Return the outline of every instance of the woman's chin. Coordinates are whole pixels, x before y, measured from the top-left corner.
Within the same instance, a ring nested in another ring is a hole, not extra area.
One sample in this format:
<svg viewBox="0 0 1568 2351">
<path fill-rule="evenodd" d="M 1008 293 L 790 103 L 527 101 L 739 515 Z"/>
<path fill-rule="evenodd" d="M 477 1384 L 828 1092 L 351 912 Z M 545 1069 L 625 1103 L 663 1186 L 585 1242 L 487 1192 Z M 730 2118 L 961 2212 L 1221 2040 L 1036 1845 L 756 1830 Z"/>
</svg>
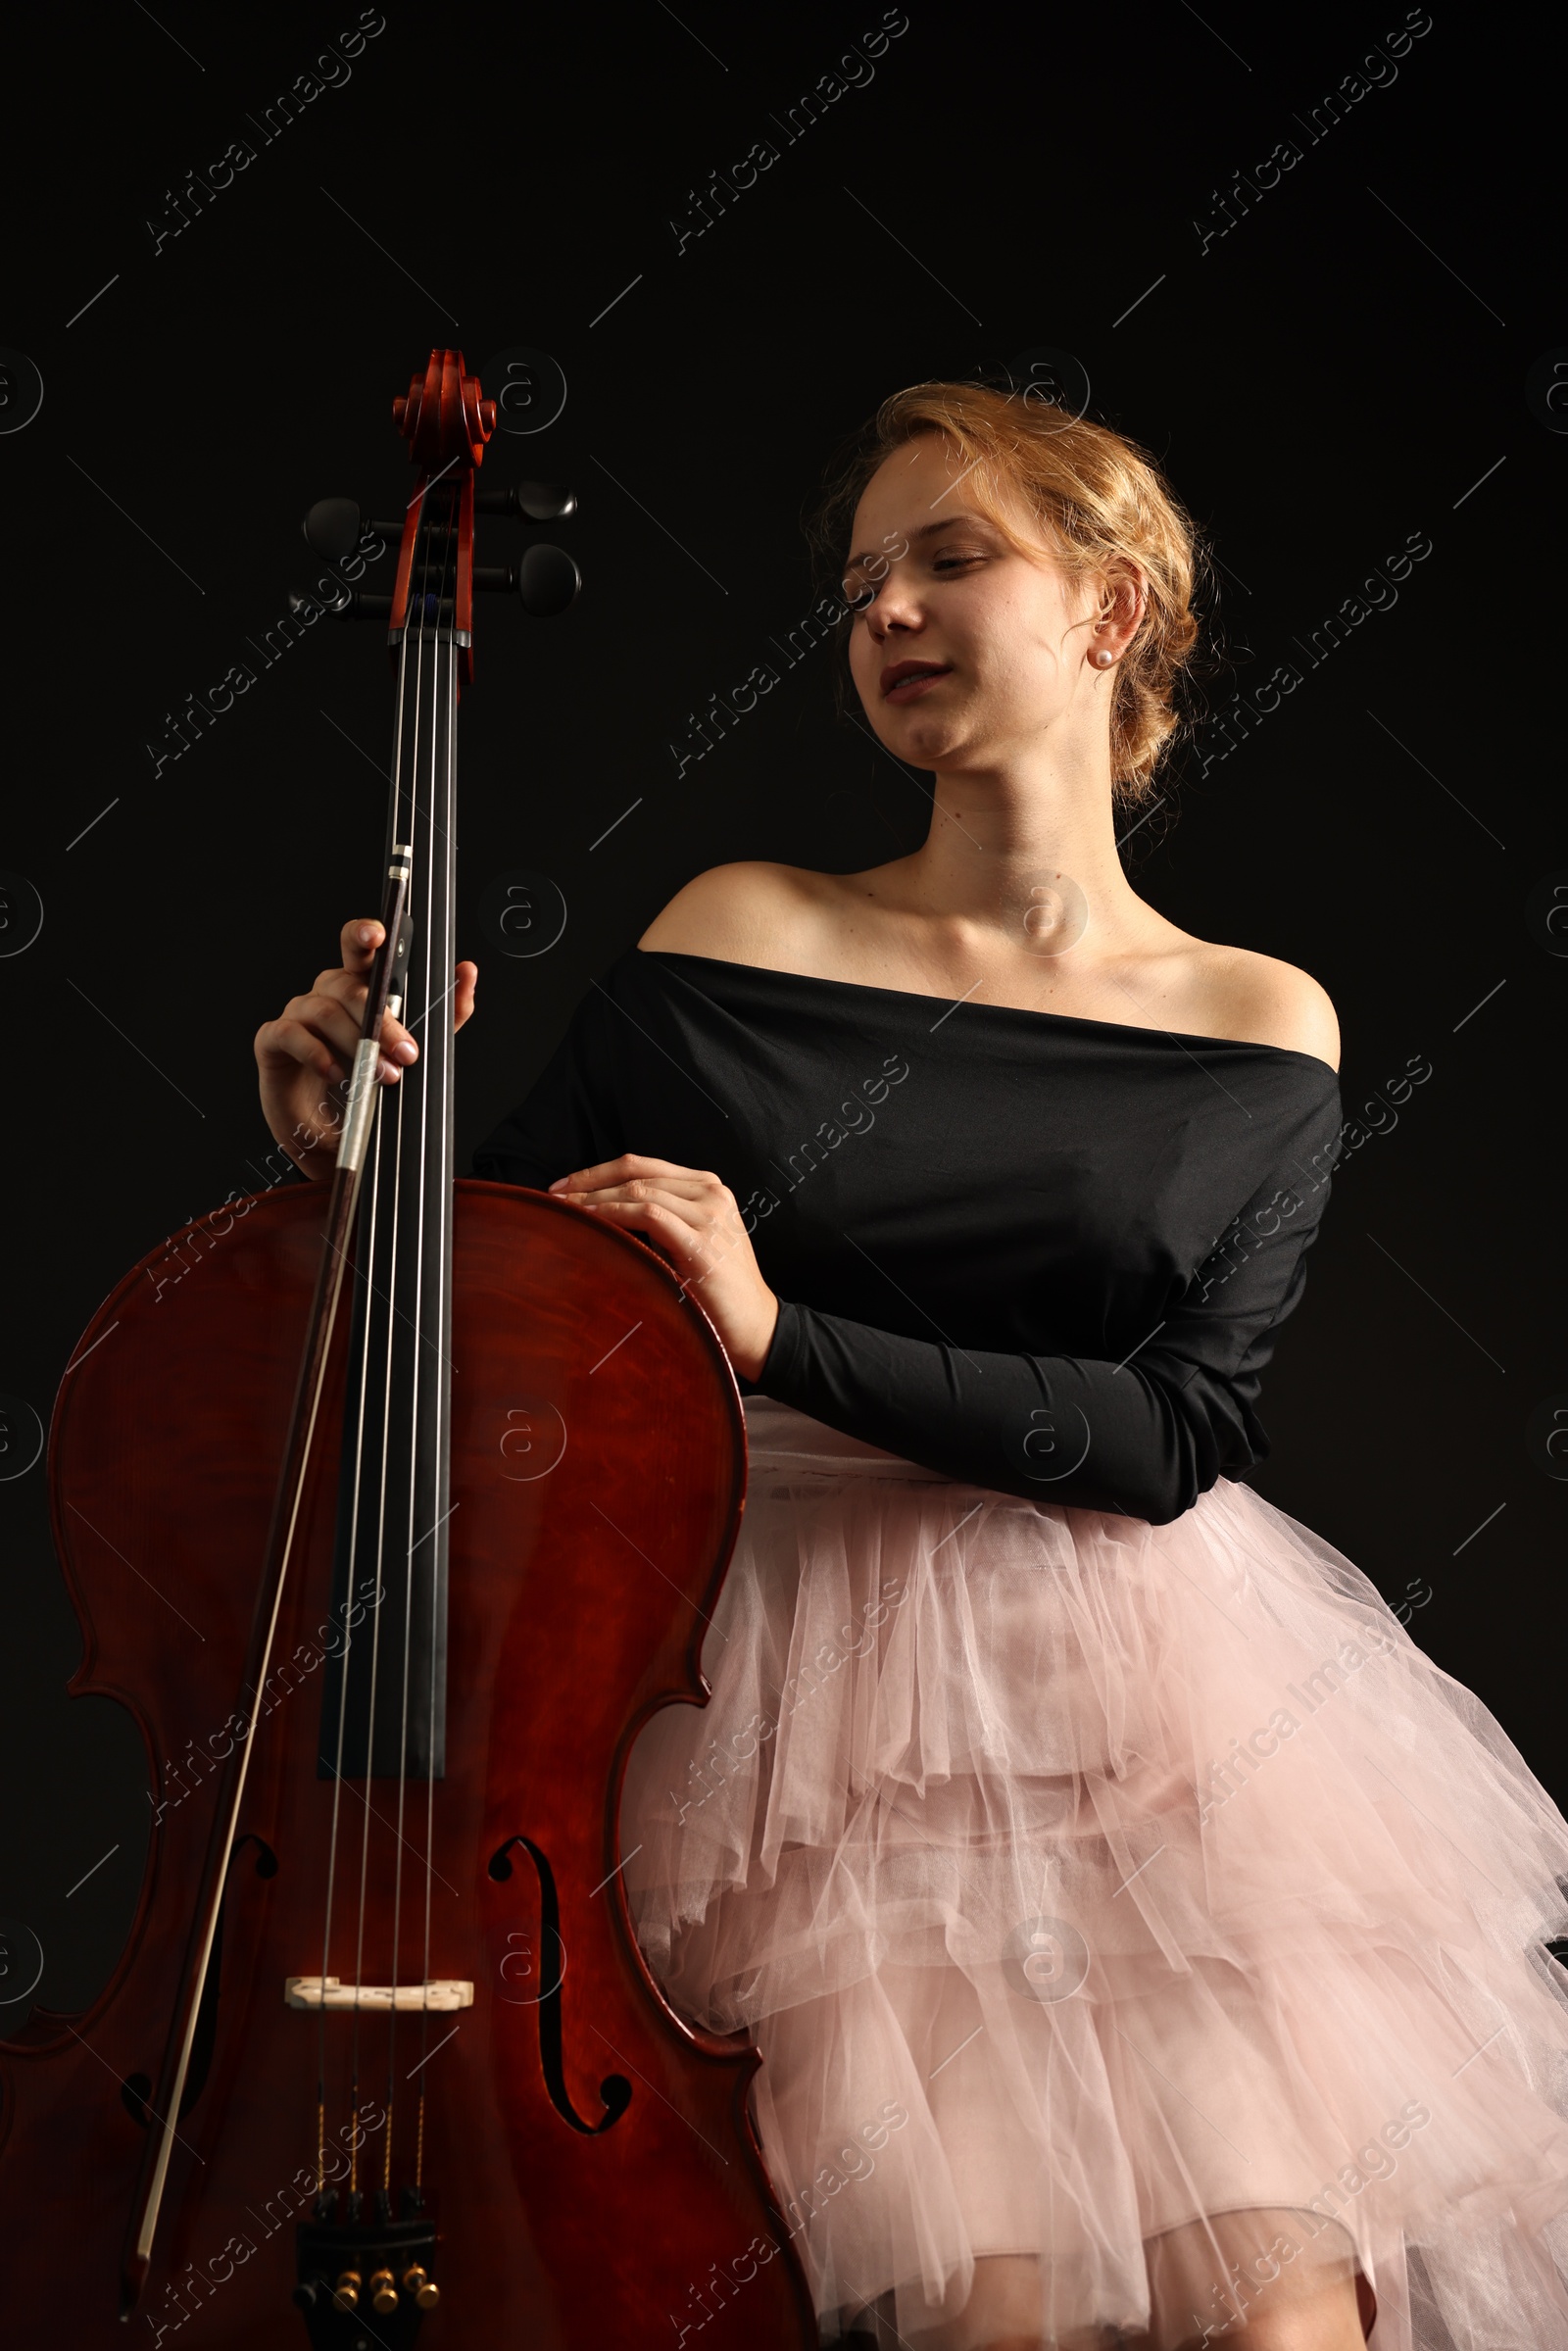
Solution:
<svg viewBox="0 0 1568 2351">
<path fill-rule="evenodd" d="M 934 766 L 962 752 L 966 732 L 948 715 L 921 711 L 913 705 L 905 712 L 885 712 L 879 734 L 894 756 L 918 766 Z"/>
</svg>

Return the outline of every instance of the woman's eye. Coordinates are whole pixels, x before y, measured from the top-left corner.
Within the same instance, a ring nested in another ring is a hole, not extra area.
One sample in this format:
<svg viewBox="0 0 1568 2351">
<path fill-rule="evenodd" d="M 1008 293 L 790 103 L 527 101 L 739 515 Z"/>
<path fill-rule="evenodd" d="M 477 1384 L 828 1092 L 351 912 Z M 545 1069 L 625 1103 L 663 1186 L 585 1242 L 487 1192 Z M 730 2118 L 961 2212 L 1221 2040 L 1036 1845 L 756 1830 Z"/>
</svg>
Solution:
<svg viewBox="0 0 1568 2351">
<path fill-rule="evenodd" d="M 940 555 L 932 560 L 932 569 L 939 573 L 967 567 L 985 560 L 983 552 L 975 551 L 967 553 L 951 552 Z M 846 590 L 846 604 L 854 614 L 865 612 L 877 596 L 881 583 L 862 581 L 858 587 Z"/>
</svg>

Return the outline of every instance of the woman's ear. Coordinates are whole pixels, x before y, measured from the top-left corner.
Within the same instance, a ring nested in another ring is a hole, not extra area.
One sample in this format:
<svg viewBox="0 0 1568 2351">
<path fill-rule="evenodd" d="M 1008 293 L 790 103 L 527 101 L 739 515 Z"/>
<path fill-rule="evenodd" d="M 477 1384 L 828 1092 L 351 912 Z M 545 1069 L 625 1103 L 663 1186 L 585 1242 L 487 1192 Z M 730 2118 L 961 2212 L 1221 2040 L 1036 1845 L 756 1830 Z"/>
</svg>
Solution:
<svg viewBox="0 0 1568 2351">
<path fill-rule="evenodd" d="M 1137 634 L 1148 608 L 1147 577 L 1138 565 L 1125 562 L 1101 578 L 1099 607 L 1087 649 L 1087 659 L 1094 668 L 1108 669 L 1118 661 Z"/>
</svg>

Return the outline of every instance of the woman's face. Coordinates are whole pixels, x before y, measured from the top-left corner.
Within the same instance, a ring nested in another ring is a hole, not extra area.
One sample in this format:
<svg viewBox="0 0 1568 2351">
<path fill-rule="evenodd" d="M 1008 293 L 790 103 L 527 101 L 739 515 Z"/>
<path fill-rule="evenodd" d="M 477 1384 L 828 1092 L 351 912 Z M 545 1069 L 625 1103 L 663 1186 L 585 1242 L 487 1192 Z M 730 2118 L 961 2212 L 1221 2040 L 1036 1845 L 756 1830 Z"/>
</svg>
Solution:
<svg viewBox="0 0 1568 2351">
<path fill-rule="evenodd" d="M 1093 582 L 1073 583 L 1042 545 L 1034 558 L 1018 554 L 965 496 L 965 460 L 934 432 L 906 444 L 884 461 L 858 501 L 844 583 L 846 599 L 869 598 L 852 622 L 850 669 L 872 727 L 893 755 L 927 769 L 982 769 L 1017 758 L 1073 710 L 1092 707 L 1095 681 L 1109 678 L 1088 664 L 1099 599 Z M 1037 536 L 1019 504 L 1014 527 Z"/>
</svg>

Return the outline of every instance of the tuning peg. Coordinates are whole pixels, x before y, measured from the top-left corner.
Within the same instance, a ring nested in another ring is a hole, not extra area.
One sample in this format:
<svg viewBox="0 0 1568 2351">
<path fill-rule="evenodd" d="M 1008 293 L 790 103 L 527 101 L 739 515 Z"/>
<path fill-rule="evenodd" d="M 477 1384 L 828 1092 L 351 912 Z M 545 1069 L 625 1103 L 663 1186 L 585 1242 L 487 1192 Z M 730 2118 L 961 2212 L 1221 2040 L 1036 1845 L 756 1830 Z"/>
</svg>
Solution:
<svg viewBox="0 0 1568 2351">
<path fill-rule="evenodd" d="M 518 568 L 518 589 L 523 608 L 533 618 L 553 617 L 566 610 L 581 589 L 581 574 L 574 561 L 565 551 L 548 542 L 537 542 L 527 550 Z"/>
<path fill-rule="evenodd" d="M 531 618 L 553 617 L 567 608 L 580 590 L 581 575 L 573 560 L 563 550 L 550 543 L 538 543 L 527 551 L 519 566 L 473 565 L 470 580 L 475 591 L 515 593 Z"/>
<path fill-rule="evenodd" d="M 316 502 L 304 518 L 303 533 L 313 552 L 327 563 L 341 563 L 357 546 L 361 532 L 361 514 L 356 502 L 343 498 L 330 498 Z"/>
<path fill-rule="evenodd" d="M 577 503 L 574 491 L 565 487 L 530 480 L 507 488 L 475 486 L 475 512 L 514 515 L 533 522 L 553 522 L 564 519 L 575 513 Z"/>
</svg>

